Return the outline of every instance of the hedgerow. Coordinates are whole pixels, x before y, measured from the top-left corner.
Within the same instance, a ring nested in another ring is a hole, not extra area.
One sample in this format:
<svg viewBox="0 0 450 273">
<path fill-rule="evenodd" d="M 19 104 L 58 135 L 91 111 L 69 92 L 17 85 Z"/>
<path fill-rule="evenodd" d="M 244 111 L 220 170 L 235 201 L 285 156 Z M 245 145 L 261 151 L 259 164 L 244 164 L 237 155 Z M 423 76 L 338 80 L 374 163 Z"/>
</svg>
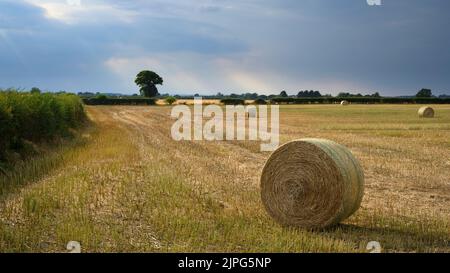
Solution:
<svg viewBox="0 0 450 273">
<path fill-rule="evenodd" d="M 154 105 L 156 104 L 156 100 L 151 98 L 113 98 L 101 97 L 98 97 L 94 98 L 84 98 L 83 101 L 86 105 Z"/>
<path fill-rule="evenodd" d="M 20 147 L 23 141 L 40 142 L 44 140 L 50 140 L 56 137 L 69 134 L 70 130 L 76 128 L 86 121 L 86 116 L 82 102 L 78 96 L 71 94 L 31 93 L 19 92 L 12 90 L 4 91 L 0 90 L 0 160 L 2 160 L 6 151 Z"/>
</svg>

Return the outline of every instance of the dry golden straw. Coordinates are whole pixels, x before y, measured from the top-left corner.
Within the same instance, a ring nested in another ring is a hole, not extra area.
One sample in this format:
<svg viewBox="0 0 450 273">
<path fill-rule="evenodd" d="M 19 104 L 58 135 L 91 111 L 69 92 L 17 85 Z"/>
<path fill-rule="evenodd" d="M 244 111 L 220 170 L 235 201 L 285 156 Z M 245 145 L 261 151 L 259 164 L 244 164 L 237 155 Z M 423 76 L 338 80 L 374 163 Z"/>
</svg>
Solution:
<svg viewBox="0 0 450 273">
<path fill-rule="evenodd" d="M 424 118 L 433 118 L 435 114 L 435 113 L 434 109 L 428 106 L 423 106 L 425 107 L 421 107 L 418 112 L 419 116 L 419 117 Z"/>
<path fill-rule="evenodd" d="M 360 206 L 364 193 L 364 176 L 363 171 L 359 163 L 347 148 L 332 141 L 321 139 L 301 139 L 283 145 L 272 154 L 265 164 L 261 178 L 261 193 L 262 201 L 269 215 L 282 225 L 300 227 L 310 229 L 319 229 L 340 223 L 357 211 Z"/>
</svg>

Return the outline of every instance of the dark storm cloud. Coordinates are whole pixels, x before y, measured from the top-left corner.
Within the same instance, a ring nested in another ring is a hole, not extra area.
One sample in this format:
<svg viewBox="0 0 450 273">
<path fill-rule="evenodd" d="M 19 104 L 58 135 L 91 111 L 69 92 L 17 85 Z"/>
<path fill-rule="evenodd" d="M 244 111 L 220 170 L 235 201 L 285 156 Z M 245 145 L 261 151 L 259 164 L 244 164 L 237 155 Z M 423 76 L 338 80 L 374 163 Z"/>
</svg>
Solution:
<svg viewBox="0 0 450 273">
<path fill-rule="evenodd" d="M 43 0 L 11 1 L 0 1 L 0 87 L 26 87 L 39 86 L 45 89 L 83 91 L 136 92 L 132 76 L 142 68 L 154 69 L 164 74 L 165 80 L 164 92 L 178 91 L 188 93 L 192 91 L 217 92 L 234 92 L 255 91 L 267 93 L 285 89 L 293 93 L 302 89 L 318 89 L 326 93 L 336 93 L 340 91 L 379 92 L 388 95 L 411 94 L 423 87 L 430 87 L 437 93 L 450 93 L 450 36 L 447 31 L 450 26 L 450 2 L 445 0 L 384 0 L 382 7 L 369 7 L 365 0 L 337 1 L 333 0 L 237 1 L 225 0 L 105 1 L 71 1 Z"/>
</svg>

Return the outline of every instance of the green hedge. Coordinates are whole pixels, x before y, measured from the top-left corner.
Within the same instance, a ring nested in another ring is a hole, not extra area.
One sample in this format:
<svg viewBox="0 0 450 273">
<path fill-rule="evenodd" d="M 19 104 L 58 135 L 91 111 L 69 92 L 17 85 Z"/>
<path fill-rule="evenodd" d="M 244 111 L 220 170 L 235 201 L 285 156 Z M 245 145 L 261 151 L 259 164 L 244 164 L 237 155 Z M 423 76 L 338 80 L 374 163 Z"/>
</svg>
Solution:
<svg viewBox="0 0 450 273">
<path fill-rule="evenodd" d="M 382 97 L 378 98 L 372 97 L 331 97 L 309 98 L 288 98 L 281 97 L 270 99 L 271 103 L 286 104 L 326 104 L 339 103 L 343 100 L 347 100 L 351 103 L 364 104 L 450 104 L 450 98 L 435 98 L 437 97 L 429 98 L 409 98 L 387 97 Z"/>
<path fill-rule="evenodd" d="M 6 150 L 13 148 L 18 145 L 24 140 L 38 142 L 59 135 L 67 134 L 70 128 L 75 128 L 85 121 L 86 117 L 82 102 L 76 95 L 68 94 L 53 94 L 47 93 L 43 94 L 35 93 L 25 93 L 13 91 L 0 91 L 0 161 Z"/>
<path fill-rule="evenodd" d="M 83 101 L 86 105 L 155 105 L 156 103 L 155 99 L 147 98 L 84 98 Z"/>
<path fill-rule="evenodd" d="M 254 104 L 262 105 L 266 105 L 267 103 L 267 101 L 263 99 L 256 99 L 255 101 L 254 99 Z"/>
<path fill-rule="evenodd" d="M 220 100 L 220 102 L 226 105 L 245 105 L 245 101 L 244 99 L 232 98 L 227 98 Z"/>
</svg>

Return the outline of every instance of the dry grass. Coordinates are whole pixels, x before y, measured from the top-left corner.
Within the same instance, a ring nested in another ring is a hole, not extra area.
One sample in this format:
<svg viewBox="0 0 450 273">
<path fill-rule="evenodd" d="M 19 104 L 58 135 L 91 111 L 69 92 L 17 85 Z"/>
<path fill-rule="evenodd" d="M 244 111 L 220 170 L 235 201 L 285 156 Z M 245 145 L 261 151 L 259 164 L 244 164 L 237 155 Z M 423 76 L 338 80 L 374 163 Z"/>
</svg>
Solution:
<svg viewBox="0 0 450 273">
<path fill-rule="evenodd" d="M 332 229 L 314 232 L 279 227 L 264 211 L 259 197 L 259 178 L 263 165 L 269 154 L 258 152 L 259 144 L 250 142 L 174 142 L 170 136 L 170 107 L 87 107 L 91 118 L 98 127 L 88 132 L 84 144 L 60 151 L 57 166 L 36 171 L 41 178 L 18 184 L 15 190 L 5 191 L 0 200 L 0 252 L 63 252 L 68 241 L 81 241 L 82 251 L 97 252 L 207 252 L 346 252 L 365 251 L 366 242 L 377 240 L 386 251 L 404 252 L 450 252 L 450 225 L 448 218 L 450 211 L 450 157 L 450 106 L 436 106 L 437 114 L 435 119 L 426 120 L 417 118 L 417 106 L 384 105 L 374 106 L 353 105 L 343 108 L 337 105 L 319 106 L 281 106 L 281 142 L 306 137 L 326 138 L 348 146 L 361 162 L 366 174 L 366 193 L 360 210 L 343 224 Z"/>
</svg>

